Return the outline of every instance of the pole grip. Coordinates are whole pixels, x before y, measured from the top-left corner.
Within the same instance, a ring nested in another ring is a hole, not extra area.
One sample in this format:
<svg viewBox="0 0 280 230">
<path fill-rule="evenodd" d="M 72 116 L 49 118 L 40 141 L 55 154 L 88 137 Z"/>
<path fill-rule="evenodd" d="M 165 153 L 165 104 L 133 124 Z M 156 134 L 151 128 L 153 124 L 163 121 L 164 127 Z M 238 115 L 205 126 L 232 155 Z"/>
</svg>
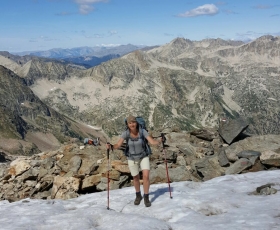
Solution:
<svg viewBox="0 0 280 230">
<path fill-rule="evenodd" d="M 161 134 L 162 142 L 162 146 L 164 149 L 164 143 L 166 142 L 166 138 L 162 132 Z"/>
<path fill-rule="evenodd" d="M 109 159 L 109 155 L 110 149 L 107 149 L 107 159 Z M 107 144 L 111 145 L 108 141 Z M 110 147 L 111 147 L 111 146 L 110 145 Z"/>
</svg>

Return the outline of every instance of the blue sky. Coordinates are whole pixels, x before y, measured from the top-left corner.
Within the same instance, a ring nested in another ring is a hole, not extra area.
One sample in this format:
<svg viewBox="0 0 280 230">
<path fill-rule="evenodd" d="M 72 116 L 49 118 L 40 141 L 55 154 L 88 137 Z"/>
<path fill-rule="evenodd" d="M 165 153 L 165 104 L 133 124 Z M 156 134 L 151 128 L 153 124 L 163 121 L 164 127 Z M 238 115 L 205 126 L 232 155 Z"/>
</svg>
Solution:
<svg viewBox="0 0 280 230">
<path fill-rule="evenodd" d="M 207 38 L 216 38 L 240 40 L 254 39 L 265 34 L 270 34 L 276 36 L 280 36 L 280 0 L 228 0 L 223 1 L 195 0 L 6 0 L 1 2 L 0 13 L 0 51 L 18 52 L 23 51 L 48 50 L 54 48 L 71 48 L 85 46 L 112 45 L 130 44 L 139 45 L 162 45 L 169 42 L 177 37 L 183 37 L 192 40 L 201 40 Z"/>
</svg>

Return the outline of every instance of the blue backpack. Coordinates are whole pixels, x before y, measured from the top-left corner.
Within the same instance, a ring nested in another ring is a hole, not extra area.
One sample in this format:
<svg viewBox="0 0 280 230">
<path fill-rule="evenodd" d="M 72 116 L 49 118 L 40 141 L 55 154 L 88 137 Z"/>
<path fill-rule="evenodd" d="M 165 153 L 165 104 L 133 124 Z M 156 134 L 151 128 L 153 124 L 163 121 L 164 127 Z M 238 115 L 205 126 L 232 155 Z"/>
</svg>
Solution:
<svg viewBox="0 0 280 230">
<path fill-rule="evenodd" d="M 152 151 L 147 140 L 144 136 L 143 134 L 143 130 L 146 130 L 148 132 L 147 128 L 146 127 L 146 123 L 144 119 L 142 117 L 138 116 L 137 115 L 136 120 L 139 126 L 139 132 L 140 138 L 142 139 L 143 147 L 144 151 L 145 149 L 145 156 L 144 154 L 139 158 L 142 158 L 146 156 L 148 156 L 152 154 Z M 126 146 L 124 150 L 124 155 L 128 157 L 132 157 L 132 158 L 134 157 L 130 155 L 132 154 L 129 154 L 129 149 L 128 142 L 130 138 L 130 136 L 128 128 L 127 120 L 125 117 L 126 133 Z"/>
</svg>

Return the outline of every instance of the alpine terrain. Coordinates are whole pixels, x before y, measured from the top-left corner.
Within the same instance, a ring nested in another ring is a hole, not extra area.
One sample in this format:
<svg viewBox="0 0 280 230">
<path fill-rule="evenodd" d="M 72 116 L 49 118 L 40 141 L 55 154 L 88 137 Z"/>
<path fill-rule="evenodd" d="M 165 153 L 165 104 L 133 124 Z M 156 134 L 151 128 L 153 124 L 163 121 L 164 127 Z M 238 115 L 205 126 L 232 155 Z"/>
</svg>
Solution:
<svg viewBox="0 0 280 230">
<path fill-rule="evenodd" d="M 23 79 L 34 93 L 47 105 L 57 111 L 75 120 L 80 121 L 92 126 L 102 127 L 108 135 L 119 134 L 123 129 L 124 118 L 130 113 L 143 116 L 147 121 L 149 129 L 154 129 L 158 130 L 169 127 L 175 127 L 188 130 L 204 127 L 217 127 L 221 119 L 231 119 L 245 116 L 250 125 L 246 132 L 253 134 L 279 134 L 280 105 L 279 101 L 280 39 L 269 35 L 261 37 L 249 43 L 234 41 L 227 41 L 220 39 L 207 39 L 199 41 L 193 41 L 182 38 L 178 38 L 165 45 L 146 50 L 138 50 L 88 69 L 75 65 L 68 64 L 50 59 L 31 58 L 27 59 L 14 55 L 8 54 L 0 56 L 0 64 L 13 71 Z"/>
</svg>

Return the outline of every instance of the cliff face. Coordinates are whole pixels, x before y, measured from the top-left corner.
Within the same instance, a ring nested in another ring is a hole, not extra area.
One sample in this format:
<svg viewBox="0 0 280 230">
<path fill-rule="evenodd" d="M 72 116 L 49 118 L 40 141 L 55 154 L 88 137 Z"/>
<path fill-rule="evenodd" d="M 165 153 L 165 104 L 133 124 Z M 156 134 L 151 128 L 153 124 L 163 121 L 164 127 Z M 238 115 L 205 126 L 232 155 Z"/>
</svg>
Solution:
<svg viewBox="0 0 280 230">
<path fill-rule="evenodd" d="M 46 105 L 36 96 L 28 86 L 26 79 L 21 78 L 11 71 L 0 65 L 0 129 L 1 127 L 0 135 L 1 139 L 0 144 L 0 149 L 15 154 L 33 154 L 46 149 L 53 149 L 59 147 L 60 144 L 72 138 L 79 138 L 81 141 L 87 133 L 80 128 L 78 123 L 70 120 Z M 89 135 L 92 132 L 88 132 Z"/>
<path fill-rule="evenodd" d="M 38 59 L 29 61 L 22 65 L 14 68 L 26 81 L 35 94 L 49 106 L 68 116 L 91 125 L 103 127 L 108 134 L 118 134 L 123 128 L 123 119 L 130 113 L 143 116 L 147 120 L 149 129 L 161 129 L 167 127 L 178 127 L 189 130 L 201 127 L 217 127 L 221 118 L 236 118 L 240 116 L 247 117 L 250 123 L 248 132 L 258 134 L 280 134 L 279 120 L 280 116 L 279 90 L 280 62 L 280 37 L 263 36 L 247 44 L 219 39 L 207 39 L 200 41 L 192 41 L 182 38 L 178 38 L 165 45 L 145 51 L 136 51 L 120 58 L 111 60 L 95 67 L 85 70 L 70 65 Z"/>
</svg>

